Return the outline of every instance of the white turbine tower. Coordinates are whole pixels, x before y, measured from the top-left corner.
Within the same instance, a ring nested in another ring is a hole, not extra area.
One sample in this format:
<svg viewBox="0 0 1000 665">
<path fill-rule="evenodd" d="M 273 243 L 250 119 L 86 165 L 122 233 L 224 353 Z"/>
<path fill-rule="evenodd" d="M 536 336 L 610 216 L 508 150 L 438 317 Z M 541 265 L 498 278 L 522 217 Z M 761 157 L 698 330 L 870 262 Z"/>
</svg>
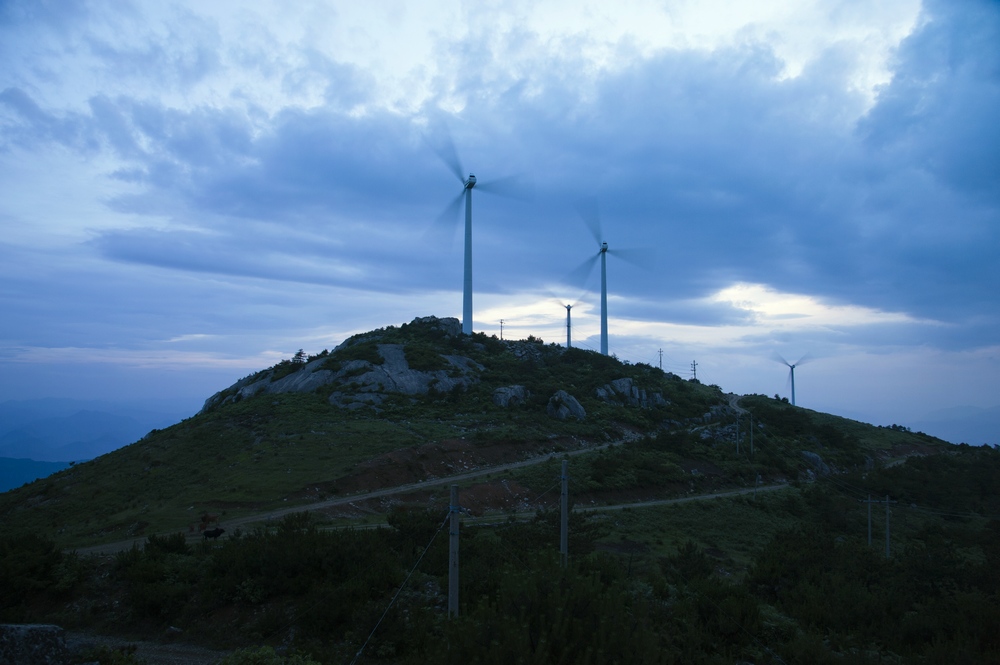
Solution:
<svg viewBox="0 0 1000 665">
<path fill-rule="evenodd" d="M 607 242 L 603 240 L 599 215 L 595 206 L 581 206 L 580 213 L 598 245 L 598 252 L 585 261 L 571 273 L 569 279 L 578 282 L 585 282 L 592 271 L 594 265 L 600 258 L 601 270 L 601 352 L 604 356 L 609 354 L 608 333 L 607 276 L 607 256 L 610 254 L 631 263 L 639 263 L 639 259 L 646 253 L 642 250 L 628 249 L 610 250 Z"/>
<path fill-rule="evenodd" d="M 466 334 L 471 334 L 473 322 L 472 250 L 472 191 L 477 185 L 477 177 L 471 173 L 466 177 L 450 134 L 445 131 L 440 147 L 436 149 L 437 154 L 462 184 L 462 191 L 446 208 L 438 218 L 439 223 L 453 224 L 463 198 L 465 203 L 463 300 L 462 331 Z M 528 198 L 529 194 L 524 186 L 518 187 L 516 177 L 508 177 L 484 184 L 479 182 L 479 190 L 517 198 Z"/>
<path fill-rule="evenodd" d="M 775 358 L 782 363 L 789 367 L 790 373 L 789 373 L 791 388 L 791 403 L 794 407 L 796 404 L 795 391 L 795 368 L 805 363 L 809 359 L 807 354 L 794 363 L 790 363 L 780 355 L 776 353 Z"/>
<path fill-rule="evenodd" d="M 567 316 L 566 321 L 566 348 L 568 349 L 572 347 L 571 338 L 571 310 L 573 306 L 572 304 L 565 304 L 564 306 L 566 309 Z"/>
</svg>

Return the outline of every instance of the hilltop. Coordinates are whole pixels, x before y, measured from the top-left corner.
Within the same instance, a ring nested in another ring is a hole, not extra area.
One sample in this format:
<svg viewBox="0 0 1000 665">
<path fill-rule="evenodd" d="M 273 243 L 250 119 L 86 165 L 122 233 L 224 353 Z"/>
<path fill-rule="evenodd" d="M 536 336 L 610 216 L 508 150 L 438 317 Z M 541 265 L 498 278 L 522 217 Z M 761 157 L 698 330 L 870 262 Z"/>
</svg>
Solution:
<svg viewBox="0 0 1000 665">
<path fill-rule="evenodd" d="M 178 530 L 197 531 L 205 514 L 227 521 L 260 513 L 501 464 L 650 436 L 675 440 L 674 449 L 649 457 L 649 469 L 637 477 L 619 478 L 597 471 L 578 483 L 592 501 L 613 501 L 616 493 L 639 498 L 669 496 L 695 489 L 747 486 L 756 482 L 786 482 L 805 475 L 874 464 L 875 459 L 929 450 L 946 444 L 921 434 L 882 429 L 798 408 L 771 398 L 747 395 L 736 404 L 732 395 L 644 364 L 630 364 L 586 350 L 570 349 L 536 340 L 502 341 L 482 334 L 462 335 L 458 320 L 426 317 L 351 337 L 335 349 L 307 358 L 301 354 L 244 378 L 207 399 L 200 413 L 171 427 L 155 430 L 131 445 L 0 496 L 0 511 L 6 528 L 42 528 L 63 545 L 82 546 Z M 525 508 L 532 488 L 530 476 L 498 491 L 481 488 L 480 511 Z M 758 451 L 751 460 L 750 413 Z M 366 511 L 385 512 L 386 507 L 367 506 Z M 744 446 L 737 455 L 737 435 Z"/>
</svg>

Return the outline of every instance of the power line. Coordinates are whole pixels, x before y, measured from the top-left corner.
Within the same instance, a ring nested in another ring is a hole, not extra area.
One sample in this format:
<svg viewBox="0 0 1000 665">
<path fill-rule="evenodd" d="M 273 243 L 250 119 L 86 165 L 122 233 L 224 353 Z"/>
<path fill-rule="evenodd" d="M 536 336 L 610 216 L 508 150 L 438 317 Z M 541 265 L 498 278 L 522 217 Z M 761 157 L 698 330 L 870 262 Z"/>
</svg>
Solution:
<svg viewBox="0 0 1000 665">
<path fill-rule="evenodd" d="M 362 644 L 351 663 L 351 665 L 355 664 L 361 656 L 365 648 L 375 633 L 410 578 L 417 568 L 437 536 L 451 517 L 451 510 L 447 515 L 433 535 L 414 565 L 408 573 L 363 644 Z"/>
</svg>

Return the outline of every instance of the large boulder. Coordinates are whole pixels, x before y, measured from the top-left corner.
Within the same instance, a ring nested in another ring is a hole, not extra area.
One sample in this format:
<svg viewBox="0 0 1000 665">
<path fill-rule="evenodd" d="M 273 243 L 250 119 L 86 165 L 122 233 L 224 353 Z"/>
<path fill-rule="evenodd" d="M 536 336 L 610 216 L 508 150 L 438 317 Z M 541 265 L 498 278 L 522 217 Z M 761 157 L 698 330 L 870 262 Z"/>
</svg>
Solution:
<svg viewBox="0 0 1000 665">
<path fill-rule="evenodd" d="M 571 417 L 581 420 L 585 419 L 586 413 L 583 407 L 577 399 L 563 390 L 558 390 L 549 400 L 547 406 L 546 411 L 549 416 L 561 420 L 565 420 Z"/>
<path fill-rule="evenodd" d="M 62 665 L 69 661 L 63 628 L 55 625 L 41 624 L 0 624 L 0 665 Z"/>
<path fill-rule="evenodd" d="M 451 317 L 440 318 L 433 316 L 427 316 L 425 317 L 417 317 L 411 323 L 411 325 L 425 325 L 435 329 L 442 330 L 446 336 L 452 337 L 456 337 L 463 333 L 461 323 L 457 318 Z"/>
<path fill-rule="evenodd" d="M 530 396 L 530 391 L 522 385 L 512 385 L 498 388 L 494 391 L 492 399 L 495 405 L 505 408 L 525 404 Z"/>
<path fill-rule="evenodd" d="M 822 459 L 818 454 L 808 451 L 801 451 L 802 457 L 810 464 L 817 475 L 824 476 L 831 474 L 831 469 Z"/>
</svg>

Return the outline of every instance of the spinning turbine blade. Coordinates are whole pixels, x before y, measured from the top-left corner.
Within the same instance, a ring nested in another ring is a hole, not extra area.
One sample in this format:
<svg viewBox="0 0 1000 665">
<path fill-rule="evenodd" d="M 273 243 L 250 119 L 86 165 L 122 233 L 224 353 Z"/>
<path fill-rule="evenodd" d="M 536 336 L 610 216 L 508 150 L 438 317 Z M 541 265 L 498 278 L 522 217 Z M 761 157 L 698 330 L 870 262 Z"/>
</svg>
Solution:
<svg viewBox="0 0 1000 665">
<path fill-rule="evenodd" d="M 433 151 L 438 157 L 459 180 L 464 183 L 465 179 L 465 171 L 463 168 L 450 132 L 445 126 L 436 141 L 432 142 L 428 139 L 426 141 Z"/>
<path fill-rule="evenodd" d="M 511 199 L 522 201 L 530 201 L 534 199 L 535 194 L 534 189 L 534 185 L 531 179 L 518 175 L 512 175 L 500 178 L 477 183 L 476 188 L 485 192 Z"/>
<path fill-rule="evenodd" d="M 585 285 L 597 262 L 601 255 L 598 253 L 587 259 L 567 275 L 566 281 L 572 285 L 582 287 Z"/>
<path fill-rule="evenodd" d="M 435 219 L 433 225 L 426 231 L 425 236 L 432 236 L 437 239 L 447 239 L 449 243 L 454 241 L 455 231 L 458 226 L 459 214 L 463 204 L 464 192 L 454 198 L 442 211 Z"/>
<path fill-rule="evenodd" d="M 595 200 L 587 200 L 577 204 L 577 209 L 580 216 L 590 231 L 596 243 L 600 246 L 602 242 L 602 234 L 599 208 Z"/>
<path fill-rule="evenodd" d="M 608 249 L 607 253 L 626 262 L 641 268 L 648 269 L 655 267 L 655 251 L 650 249 L 636 248 L 622 248 L 618 249 Z"/>
</svg>

